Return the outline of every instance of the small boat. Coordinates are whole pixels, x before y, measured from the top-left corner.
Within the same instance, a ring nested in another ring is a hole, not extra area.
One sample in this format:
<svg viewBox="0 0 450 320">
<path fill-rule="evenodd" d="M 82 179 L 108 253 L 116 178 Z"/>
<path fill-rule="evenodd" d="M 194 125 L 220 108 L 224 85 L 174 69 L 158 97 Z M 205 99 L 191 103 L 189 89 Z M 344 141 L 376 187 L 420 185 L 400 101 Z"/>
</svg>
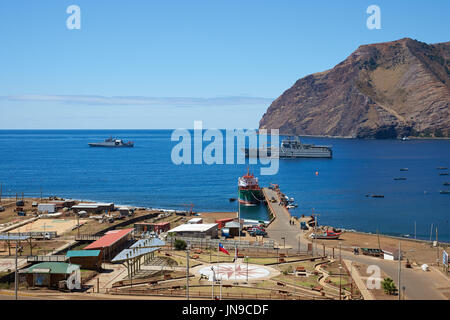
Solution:
<svg viewBox="0 0 450 320">
<path fill-rule="evenodd" d="M 229 198 L 229 201 L 232 202 L 236 201 L 238 199 L 234 198 Z"/>
<path fill-rule="evenodd" d="M 384 198 L 384 195 L 378 195 L 374 194 L 370 197 L 375 198 Z"/>
<path fill-rule="evenodd" d="M 400 171 L 408 171 L 408 168 L 400 168 Z"/>
<path fill-rule="evenodd" d="M 338 233 L 327 231 L 325 233 L 317 234 L 313 233 L 309 236 L 312 238 L 317 239 L 339 239 L 339 238 L 342 233 Z"/>
<path fill-rule="evenodd" d="M 446 170 L 449 168 L 445 167 L 438 167 L 435 169 L 440 170 Z"/>
<path fill-rule="evenodd" d="M 395 177 L 397 178 L 393 178 L 393 180 L 407 180 L 407 178 L 405 177 Z"/>
<path fill-rule="evenodd" d="M 106 141 L 103 142 L 89 143 L 87 144 L 91 147 L 106 147 L 113 148 L 134 147 L 134 142 L 130 141 L 126 142 L 121 139 L 116 139 L 111 137 L 104 140 Z"/>
<path fill-rule="evenodd" d="M 446 176 L 449 174 L 447 173 L 439 173 L 439 176 Z"/>
<path fill-rule="evenodd" d="M 450 194 L 450 191 L 442 190 L 441 189 L 440 194 Z"/>
<path fill-rule="evenodd" d="M 290 204 L 285 207 L 288 209 L 290 209 L 298 207 L 298 205 L 296 204 Z"/>
</svg>

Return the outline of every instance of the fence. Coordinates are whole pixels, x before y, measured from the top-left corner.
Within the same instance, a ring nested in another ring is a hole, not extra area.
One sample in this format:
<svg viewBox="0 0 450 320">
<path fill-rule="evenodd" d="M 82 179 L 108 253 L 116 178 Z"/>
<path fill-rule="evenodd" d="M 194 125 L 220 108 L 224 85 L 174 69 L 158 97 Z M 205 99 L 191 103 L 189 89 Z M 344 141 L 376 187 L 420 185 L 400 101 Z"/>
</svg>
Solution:
<svg viewBox="0 0 450 320">
<path fill-rule="evenodd" d="M 245 240 L 223 239 L 194 238 L 190 237 L 183 237 L 175 236 L 176 239 L 182 240 L 191 245 L 199 247 L 218 247 L 219 243 L 227 247 L 234 248 L 236 245 L 240 248 L 257 248 L 272 249 L 276 246 L 274 240 L 266 240 L 262 243 L 255 241 L 253 242 Z M 170 242 L 171 240 L 169 237 L 166 242 Z"/>
<path fill-rule="evenodd" d="M 44 255 L 41 255 L 37 256 L 27 256 L 27 261 L 28 263 L 35 262 L 65 262 L 66 260 L 67 259 L 65 255 L 54 255 L 48 256 Z"/>
<path fill-rule="evenodd" d="M 302 296 L 302 295 L 282 290 L 278 290 L 278 292 L 262 293 L 256 293 L 252 294 L 248 293 L 232 293 L 226 292 L 222 293 L 222 299 L 233 299 L 235 300 L 239 299 L 256 300 L 328 300 L 331 298 L 324 297 Z M 155 296 L 186 297 L 186 289 L 155 289 L 151 290 L 127 289 L 122 289 L 112 288 L 107 290 L 108 294 L 118 295 L 149 296 Z M 196 291 L 192 288 L 189 289 L 189 297 L 191 298 L 212 299 L 212 293 Z M 215 297 L 219 297 L 220 293 L 218 288 L 216 288 L 214 294 Z"/>
<path fill-rule="evenodd" d="M 79 234 L 81 235 L 77 235 L 75 238 L 76 241 L 95 241 L 101 238 L 103 236 L 99 235 L 85 234 Z"/>
<path fill-rule="evenodd" d="M 13 232 L 3 233 L 13 236 L 28 236 L 33 239 L 40 239 L 50 237 L 48 238 L 52 239 L 57 237 L 57 232 L 55 231 L 47 231 L 45 232 L 33 232 L 11 233 Z"/>
</svg>

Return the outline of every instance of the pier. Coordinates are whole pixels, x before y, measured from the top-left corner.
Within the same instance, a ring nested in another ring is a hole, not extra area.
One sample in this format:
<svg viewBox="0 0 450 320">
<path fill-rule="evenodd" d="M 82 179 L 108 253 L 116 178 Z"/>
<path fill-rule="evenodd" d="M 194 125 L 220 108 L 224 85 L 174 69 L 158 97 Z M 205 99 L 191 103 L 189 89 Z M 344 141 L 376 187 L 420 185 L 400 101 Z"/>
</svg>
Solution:
<svg viewBox="0 0 450 320">
<path fill-rule="evenodd" d="M 296 239 L 300 232 L 298 225 L 292 225 L 289 223 L 292 218 L 290 213 L 281 201 L 279 188 L 275 190 L 268 188 L 263 188 L 262 190 L 266 201 L 269 212 L 272 217 L 269 225 L 266 230 L 270 239 L 274 239 L 278 244 L 278 248 L 282 244 L 286 243 L 288 238 Z M 283 249 L 290 248 L 294 247 L 286 245 L 286 248 L 283 247 Z M 275 198 L 275 203 L 270 201 Z"/>
</svg>

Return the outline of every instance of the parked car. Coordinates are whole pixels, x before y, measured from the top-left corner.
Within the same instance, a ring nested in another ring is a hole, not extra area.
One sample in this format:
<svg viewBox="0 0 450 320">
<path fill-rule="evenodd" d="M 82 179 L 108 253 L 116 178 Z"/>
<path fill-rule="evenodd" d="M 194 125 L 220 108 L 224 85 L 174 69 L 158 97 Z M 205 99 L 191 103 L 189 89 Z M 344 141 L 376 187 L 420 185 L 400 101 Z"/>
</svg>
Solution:
<svg viewBox="0 0 450 320">
<path fill-rule="evenodd" d="M 260 230 L 253 230 L 248 233 L 253 237 L 256 236 L 263 236 L 263 237 L 267 236 L 267 232 Z"/>
<path fill-rule="evenodd" d="M 5 210 L 6 209 L 2 206 L 0 206 L 0 212 L 4 212 Z"/>
</svg>

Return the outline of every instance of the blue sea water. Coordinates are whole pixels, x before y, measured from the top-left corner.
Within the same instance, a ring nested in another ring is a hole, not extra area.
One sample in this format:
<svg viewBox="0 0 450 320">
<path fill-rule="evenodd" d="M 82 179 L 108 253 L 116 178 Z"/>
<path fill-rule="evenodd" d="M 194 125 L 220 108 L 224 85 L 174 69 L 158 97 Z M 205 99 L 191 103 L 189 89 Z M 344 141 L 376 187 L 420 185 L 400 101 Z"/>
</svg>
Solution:
<svg viewBox="0 0 450 320">
<path fill-rule="evenodd" d="M 21 193 L 38 195 L 41 190 L 45 194 L 71 198 L 113 202 L 119 204 L 161 208 L 185 208 L 185 204 L 194 203 L 194 211 L 237 211 L 238 204 L 228 199 L 237 197 L 237 178 L 247 171 L 247 164 L 235 165 L 174 165 L 171 160 L 171 150 L 177 143 L 170 140 L 172 130 L 0 130 L 0 181 L 3 185 L 3 194 Z M 363 231 L 399 235 L 409 234 L 414 238 L 414 224 L 417 224 L 417 238 L 429 239 L 432 223 L 434 240 L 436 225 L 439 232 L 439 240 L 450 241 L 450 195 L 440 194 L 439 190 L 450 190 L 443 182 L 450 181 L 450 176 L 439 176 L 439 172 L 449 172 L 436 167 L 450 167 L 450 140 L 360 140 L 304 137 L 302 141 L 309 143 L 333 145 L 333 159 L 310 159 L 280 160 L 279 172 L 272 176 L 259 176 L 259 165 L 250 165 L 250 169 L 259 177 L 261 187 L 273 183 L 279 184 L 282 191 L 295 199 L 299 207 L 291 211 L 293 215 L 319 213 L 319 223 Z M 129 149 L 89 148 L 88 142 L 100 141 L 111 135 L 135 142 L 135 147 Z M 243 218 L 268 219 L 264 207 L 240 208 Z M 384 198 L 365 197 L 369 194 L 384 194 Z M 408 177 L 403 181 L 395 181 L 393 177 Z M 398 170 L 405 167 L 410 169 L 405 173 Z"/>
</svg>

